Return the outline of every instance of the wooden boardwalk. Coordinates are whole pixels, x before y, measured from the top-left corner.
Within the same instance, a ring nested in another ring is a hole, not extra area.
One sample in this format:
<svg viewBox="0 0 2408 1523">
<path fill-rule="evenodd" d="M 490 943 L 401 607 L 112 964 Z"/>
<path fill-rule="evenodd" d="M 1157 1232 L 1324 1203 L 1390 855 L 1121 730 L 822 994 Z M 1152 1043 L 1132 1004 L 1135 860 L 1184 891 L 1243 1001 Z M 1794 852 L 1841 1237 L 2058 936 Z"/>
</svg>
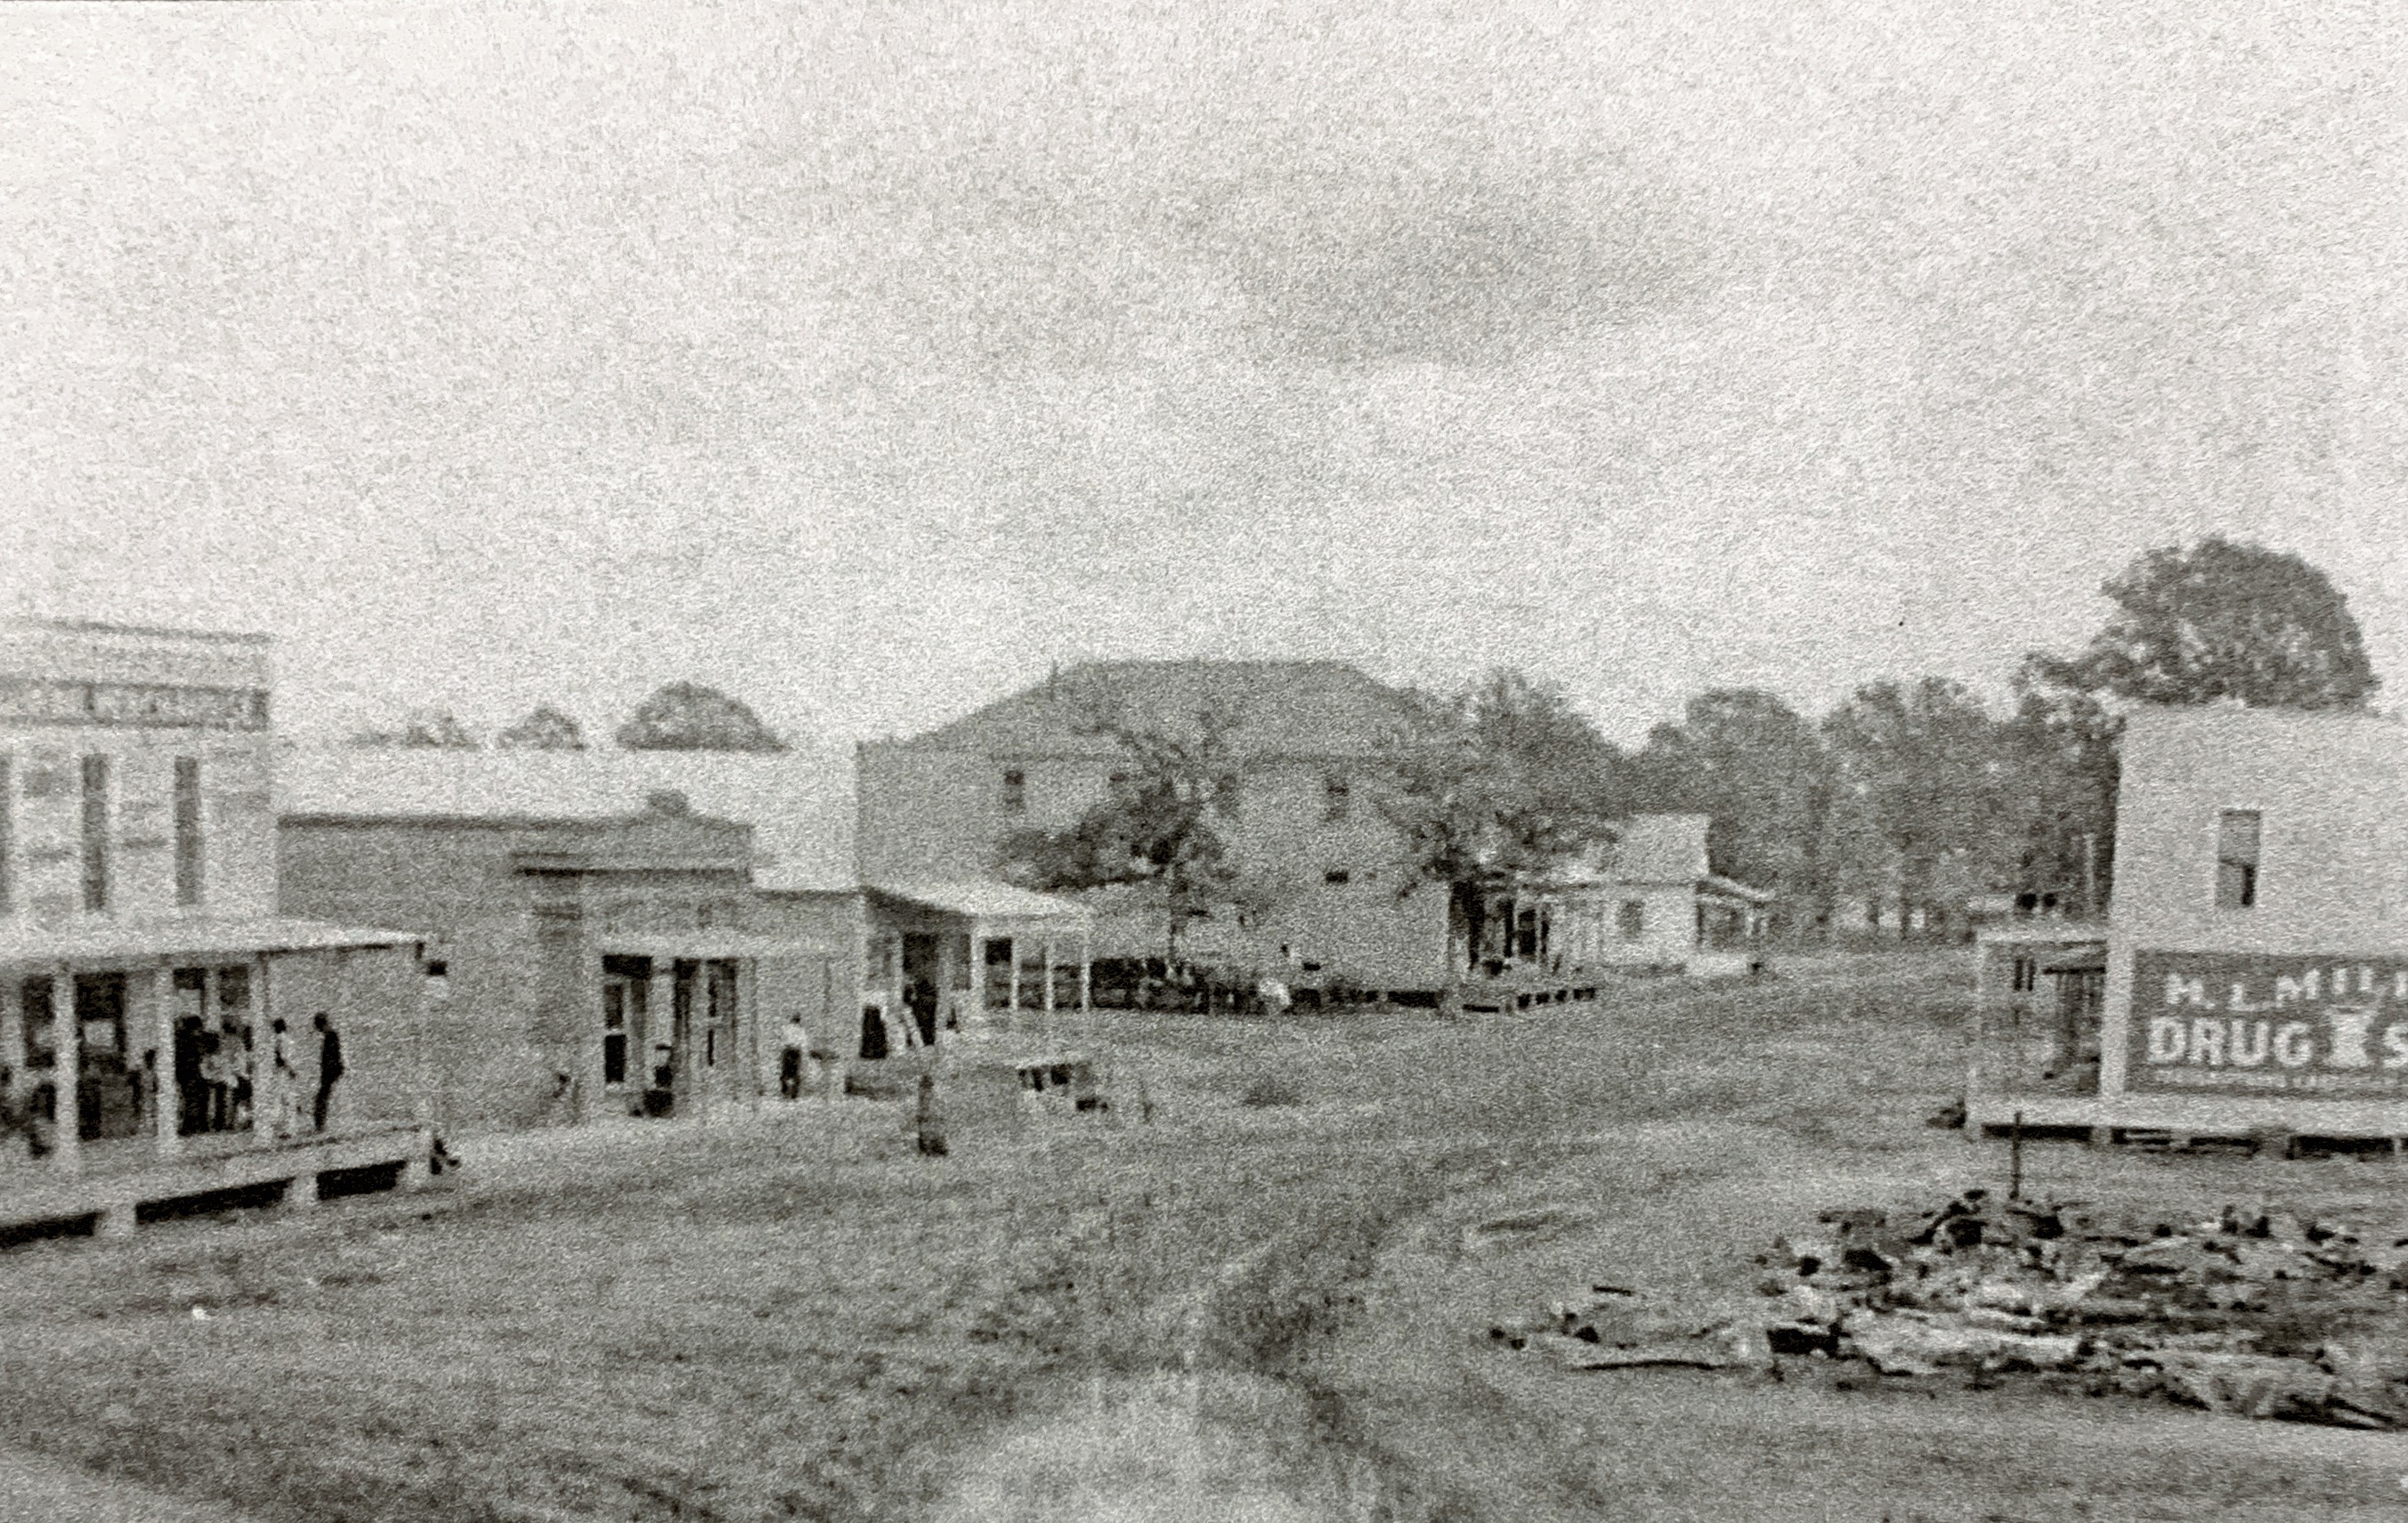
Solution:
<svg viewBox="0 0 2408 1523">
<path fill-rule="evenodd" d="M 129 1235 L 150 1211 L 221 1194 L 274 1191 L 288 1210 L 313 1206 L 326 1176 L 392 1168 L 394 1188 L 413 1191 L 425 1182 L 432 1142 L 431 1131 L 422 1125 L 395 1124 L 255 1144 L 247 1134 L 186 1139 L 187 1156 L 172 1160 L 157 1158 L 150 1139 L 125 1139 L 123 1144 L 86 1143 L 79 1171 L 61 1174 L 46 1161 L 19 1158 L 0 1168 L 0 1230 L 89 1222 L 96 1235 Z"/>
</svg>

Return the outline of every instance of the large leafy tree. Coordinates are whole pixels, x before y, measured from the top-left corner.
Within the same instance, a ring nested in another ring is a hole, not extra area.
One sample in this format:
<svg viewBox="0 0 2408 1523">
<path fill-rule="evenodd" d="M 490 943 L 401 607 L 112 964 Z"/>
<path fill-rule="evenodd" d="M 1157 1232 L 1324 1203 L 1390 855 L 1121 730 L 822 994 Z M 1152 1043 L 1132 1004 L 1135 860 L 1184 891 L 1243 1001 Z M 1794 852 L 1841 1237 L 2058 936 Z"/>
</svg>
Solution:
<svg viewBox="0 0 2408 1523">
<path fill-rule="evenodd" d="M 1840 777 L 1838 839 L 1854 842 L 1847 874 L 1859 884 L 1894 880 L 1901 907 L 1925 911 L 1928 929 L 1943 933 L 1960 908 L 1961 895 L 2010 870 L 1998 859 L 2013 841 L 1997 828 L 2012 781 L 1997 725 L 1978 697 L 1954 680 L 1928 676 L 1912 686 L 1885 680 L 1861 687 L 1825 721 L 1824 733 Z M 1886 860 L 1873 864 L 1861 859 L 1869 843 L 1878 843 Z"/>
<path fill-rule="evenodd" d="M 1182 931 L 1197 913 L 1248 896 L 1216 823 L 1235 808 L 1243 771 L 1233 742 L 1240 717 L 1220 708 L 1205 708 L 1187 726 L 1141 721 L 1111 707 L 1097 707 L 1073 720 L 1074 732 L 1113 741 L 1119 755 L 1107 795 L 1067 829 L 1032 828 L 1012 833 L 998 844 L 998 870 L 1010 881 L 1039 891 L 1077 891 L 1113 887 L 1130 887 L 1161 921 L 1170 962 L 1180 962 Z"/>
<path fill-rule="evenodd" d="M 2345 598 L 2324 573 L 2291 553 L 2211 536 L 2187 548 L 2169 547 L 2146 552 L 2101 589 L 2117 609 L 2084 653 L 2070 659 L 2036 655 L 2032 672 L 2046 685 L 2113 701 L 2183 704 L 2233 701 L 2252 707 L 2352 709 L 2364 707 L 2379 685 Z"/>
<path fill-rule="evenodd" d="M 1756 689 L 1715 689 L 1691 698 L 1681 724 L 1658 726 L 1633 762 L 1635 807 L 1655 811 L 1703 813 L 1711 816 L 1710 855 L 1715 871 L 1774 891 L 1784 918 L 1820 921 L 1828 915 L 1829 896 L 1824 859 L 1834 780 L 1828 756 L 1813 726 L 1775 696 Z"/>
<path fill-rule="evenodd" d="M 1612 840 L 1626 791 L 1622 756 L 1557 688 L 1500 668 L 1467 691 L 1448 696 L 1407 694 L 1406 719 L 1385 750 L 1389 783 L 1382 807 L 1402 836 L 1413 883 L 1439 884 L 1450 890 L 1450 918 L 1469 949 L 1479 946 L 1487 899 L 1493 892 Z"/>
<path fill-rule="evenodd" d="M 497 749 L 511 749 L 582 751 L 587 749 L 580 728 L 575 720 L 554 706 L 540 705 L 513 726 L 498 733 L 493 741 Z"/>
<path fill-rule="evenodd" d="M 747 705 L 717 689 L 687 682 L 666 683 L 645 699 L 616 733 L 617 742 L 623 749 L 765 753 L 787 751 L 787 742 L 771 731 Z"/>
<path fill-rule="evenodd" d="M 2006 729 L 2017 775 L 2024 883 L 2071 896 L 2089 913 L 2102 910 L 2111 884 L 2122 715 L 2134 703 L 2212 704 L 2348 710 L 2365 707 L 2379 686 L 2347 601 L 2321 570 L 2288 553 L 2211 536 L 2189 546 L 2161 547 L 2140 555 L 2101 588 L 2115 609 L 2086 648 L 2072 657 L 2032 652 L 2016 676 L 2018 709 Z"/>
</svg>

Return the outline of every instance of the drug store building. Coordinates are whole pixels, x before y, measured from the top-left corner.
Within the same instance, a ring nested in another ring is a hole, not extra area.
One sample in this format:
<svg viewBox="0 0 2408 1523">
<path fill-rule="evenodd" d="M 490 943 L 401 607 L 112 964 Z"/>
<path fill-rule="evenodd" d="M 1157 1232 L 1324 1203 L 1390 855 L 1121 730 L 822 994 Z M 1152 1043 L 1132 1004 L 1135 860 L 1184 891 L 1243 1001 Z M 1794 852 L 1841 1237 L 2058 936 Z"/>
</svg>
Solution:
<svg viewBox="0 0 2408 1523">
<path fill-rule="evenodd" d="M 104 1231 L 129 1229 L 144 1206 L 217 1188 L 282 1187 L 294 1204 L 313 1200 L 320 1177 L 354 1167 L 390 1167 L 408 1183 L 425 1157 L 417 1038 L 421 981 L 414 933 L 280 915 L 277 904 L 271 795 L 270 650 L 265 638 L 55 621 L 0 621 L 0 1092 L 16 1125 L 0 1143 L 0 1225 L 93 1215 Z M 321 1048 L 311 1019 L 322 1012 L 343 1035 L 346 1068 L 323 1131 L 312 1113 Z"/>
<path fill-rule="evenodd" d="M 2408 1138 L 2408 726 L 2376 715 L 2216 708 L 2145 710 L 2130 717 L 2124 736 L 2114 897 L 2102 941 L 2086 947 L 2077 929 L 2024 955 L 2033 980 L 2056 980 L 2072 1004 L 2064 1020 L 2080 1028 L 2096 988 L 2088 1028 L 2009 1043 L 1978 1030 L 1967 1103 L 1970 1125 L 2088 1128 L 2095 1136 Z M 2049 1049 L 2067 1042 L 2092 1062 L 2065 1065 Z"/>
</svg>

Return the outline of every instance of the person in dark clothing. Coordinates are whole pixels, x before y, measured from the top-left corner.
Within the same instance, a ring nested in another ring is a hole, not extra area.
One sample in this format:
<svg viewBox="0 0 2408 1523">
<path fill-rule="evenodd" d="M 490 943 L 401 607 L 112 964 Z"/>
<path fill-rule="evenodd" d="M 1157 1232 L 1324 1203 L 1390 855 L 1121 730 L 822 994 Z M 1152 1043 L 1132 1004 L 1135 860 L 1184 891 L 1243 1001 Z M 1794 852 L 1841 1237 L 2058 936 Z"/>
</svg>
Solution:
<svg viewBox="0 0 2408 1523">
<path fill-rule="evenodd" d="M 905 1005 L 917 1027 L 922 1046 L 934 1046 L 937 1041 L 939 997 L 935 984 L 924 974 L 914 979 L 906 993 Z"/>
<path fill-rule="evenodd" d="M 340 1037 L 325 1013 L 322 1012 L 314 1015 L 313 1026 L 320 1035 L 320 1059 L 313 1111 L 314 1129 L 322 1134 L 326 1128 L 331 1095 L 345 1071 Z"/>
</svg>

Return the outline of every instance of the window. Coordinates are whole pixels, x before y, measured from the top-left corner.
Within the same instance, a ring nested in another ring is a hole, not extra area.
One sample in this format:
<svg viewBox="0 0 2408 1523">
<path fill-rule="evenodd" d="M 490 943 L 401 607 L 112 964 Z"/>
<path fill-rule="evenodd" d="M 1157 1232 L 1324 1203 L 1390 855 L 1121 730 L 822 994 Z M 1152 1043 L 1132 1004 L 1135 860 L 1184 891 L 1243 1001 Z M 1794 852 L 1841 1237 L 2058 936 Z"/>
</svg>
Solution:
<svg viewBox="0 0 2408 1523">
<path fill-rule="evenodd" d="M 186 906 L 198 905 L 203 900 L 204 870 L 200 760 L 193 757 L 177 757 L 174 761 L 173 818 L 177 903 Z"/>
<path fill-rule="evenodd" d="M 2257 899 L 2260 848 L 2260 815 L 2258 812 L 2227 810 L 2220 813 L 2218 828 L 2217 867 L 2215 907 L 2219 909 L 2252 909 Z"/>
<path fill-rule="evenodd" d="M 1331 869 L 1325 872 L 1324 881 L 1326 885 L 1347 885 L 1351 881 L 1351 872 L 1346 869 Z"/>
<path fill-rule="evenodd" d="M 614 1087 L 623 1085 L 626 1080 L 628 1034 L 626 1007 L 630 986 L 623 981 L 611 981 L 604 988 L 603 1078 L 606 1085 Z"/>
<path fill-rule="evenodd" d="M 1026 792 L 1025 772 L 1018 769 L 1008 769 L 1002 774 L 1001 807 L 1005 814 L 1017 815 L 1024 814 L 1026 810 Z"/>
<path fill-rule="evenodd" d="M 2012 976 L 2012 988 L 2014 993 L 2036 991 L 2040 966 L 2038 957 L 2028 955 L 2017 955 L 2014 961 Z"/>
<path fill-rule="evenodd" d="M 1351 782 L 1344 774 L 1333 773 L 1325 778 L 1325 797 L 1324 821 L 1330 823 L 1341 822 L 1347 819 L 1351 811 Z"/>
<path fill-rule="evenodd" d="M 107 755 L 86 755 L 81 762 L 82 804 L 81 818 L 82 905 L 87 912 L 105 912 L 109 906 L 109 804 L 110 761 Z"/>
<path fill-rule="evenodd" d="M 1643 936 L 1645 920 L 1643 900 L 1627 899 L 1620 904 L 1617 916 L 1617 926 L 1620 938 L 1626 941 L 1636 941 Z"/>
</svg>

